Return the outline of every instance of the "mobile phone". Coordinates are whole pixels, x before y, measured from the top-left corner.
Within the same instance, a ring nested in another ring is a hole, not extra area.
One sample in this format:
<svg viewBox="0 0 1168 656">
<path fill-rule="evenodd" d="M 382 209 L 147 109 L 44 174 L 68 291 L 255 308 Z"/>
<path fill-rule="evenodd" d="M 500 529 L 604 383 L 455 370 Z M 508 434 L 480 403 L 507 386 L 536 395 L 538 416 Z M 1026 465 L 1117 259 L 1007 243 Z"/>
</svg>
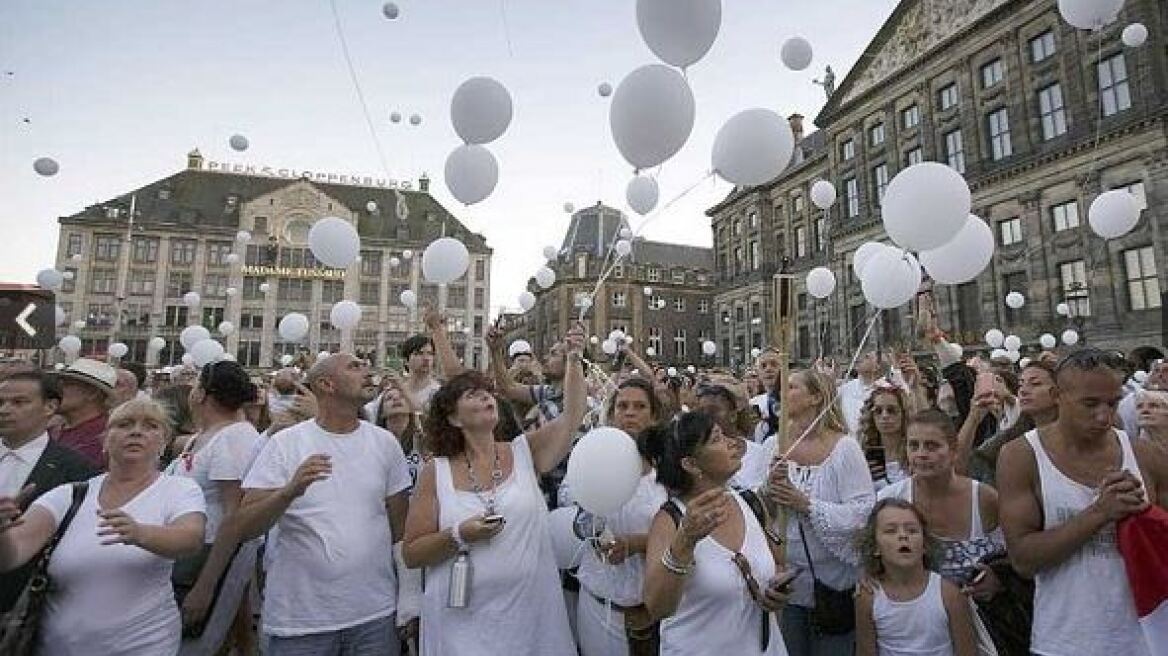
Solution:
<svg viewBox="0 0 1168 656">
<path fill-rule="evenodd" d="M 491 524 L 505 524 L 505 519 L 503 515 L 499 514 L 492 514 L 490 515 L 486 515 L 483 519 L 484 523 Z"/>
<path fill-rule="evenodd" d="M 785 591 L 790 588 L 790 587 L 801 572 L 799 569 L 790 569 L 775 581 L 775 586 Z"/>
<path fill-rule="evenodd" d="M 975 585 L 979 584 L 983 580 L 984 580 L 988 573 L 988 570 L 980 570 L 970 581 L 970 585 Z"/>
</svg>

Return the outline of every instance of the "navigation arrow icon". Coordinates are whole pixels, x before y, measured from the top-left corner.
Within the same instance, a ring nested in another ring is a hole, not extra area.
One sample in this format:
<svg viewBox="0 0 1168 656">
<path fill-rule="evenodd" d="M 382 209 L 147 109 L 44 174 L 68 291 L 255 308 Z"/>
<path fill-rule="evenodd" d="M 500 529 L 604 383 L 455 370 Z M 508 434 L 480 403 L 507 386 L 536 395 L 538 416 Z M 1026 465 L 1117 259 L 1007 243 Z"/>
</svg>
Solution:
<svg viewBox="0 0 1168 656">
<path fill-rule="evenodd" d="M 30 315 L 37 309 L 37 305 L 34 303 L 30 303 L 16 316 L 15 323 L 30 337 L 35 337 L 37 334 L 37 330 L 30 324 L 27 321 Z"/>
</svg>

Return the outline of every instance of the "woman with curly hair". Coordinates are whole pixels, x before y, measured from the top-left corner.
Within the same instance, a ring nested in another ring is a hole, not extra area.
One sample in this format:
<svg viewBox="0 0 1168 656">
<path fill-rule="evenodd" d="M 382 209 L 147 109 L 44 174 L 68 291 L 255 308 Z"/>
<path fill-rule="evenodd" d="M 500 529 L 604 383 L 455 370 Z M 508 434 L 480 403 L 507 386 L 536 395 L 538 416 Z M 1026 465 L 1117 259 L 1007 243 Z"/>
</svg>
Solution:
<svg viewBox="0 0 1168 656">
<path fill-rule="evenodd" d="M 413 400 L 400 379 L 392 378 L 386 382 L 380 397 L 374 419 L 375 424 L 389 431 L 398 439 L 409 466 L 412 481 L 415 486 L 422 461 L 428 456 L 421 424 L 421 413 L 417 409 Z"/>
<path fill-rule="evenodd" d="M 876 491 L 898 482 L 908 477 L 907 458 L 905 452 L 905 444 L 907 425 L 910 414 L 910 401 L 908 393 L 898 385 L 879 379 L 869 397 L 862 406 L 860 418 L 860 439 Z"/>
</svg>

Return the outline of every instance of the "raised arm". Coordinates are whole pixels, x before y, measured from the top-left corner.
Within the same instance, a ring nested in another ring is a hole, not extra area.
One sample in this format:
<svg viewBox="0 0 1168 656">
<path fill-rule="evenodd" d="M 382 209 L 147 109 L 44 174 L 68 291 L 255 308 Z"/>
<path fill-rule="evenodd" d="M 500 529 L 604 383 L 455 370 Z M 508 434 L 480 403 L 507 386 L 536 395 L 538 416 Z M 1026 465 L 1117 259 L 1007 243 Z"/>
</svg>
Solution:
<svg viewBox="0 0 1168 656">
<path fill-rule="evenodd" d="M 564 396 L 563 412 L 555 419 L 529 434 L 528 439 L 535 467 L 538 472 L 545 473 L 555 468 L 567 455 L 571 448 L 576 433 L 582 422 L 587 409 L 587 392 L 582 360 L 585 332 L 582 324 L 578 323 L 569 330 L 566 340 L 563 388 Z"/>
<path fill-rule="evenodd" d="M 446 316 L 437 311 L 433 306 L 428 303 L 423 306 L 423 319 L 434 346 L 436 356 L 441 370 L 446 380 L 465 371 L 465 367 L 459 360 L 450 341 L 446 325 L 447 321 Z"/>
<path fill-rule="evenodd" d="M 532 403 L 532 394 L 529 386 L 515 382 L 507 368 L 507 358 L 503 330 L 498 326 L 493 326 L 487 331 L 486 340 L 489 351 L 489 370 L 495 381 L 498 391 L 511 401 L 526 403 Z"/>
<path fill-rule="evenodd" d="M 646 361 L 632 348 L 626 343 L 621 347 L 624 351 L 628 363 L 632 365 L 638 372 L 641 376 L 647 379 L 651 379 L 653 372 L 652 366 Z"/>
</svg>

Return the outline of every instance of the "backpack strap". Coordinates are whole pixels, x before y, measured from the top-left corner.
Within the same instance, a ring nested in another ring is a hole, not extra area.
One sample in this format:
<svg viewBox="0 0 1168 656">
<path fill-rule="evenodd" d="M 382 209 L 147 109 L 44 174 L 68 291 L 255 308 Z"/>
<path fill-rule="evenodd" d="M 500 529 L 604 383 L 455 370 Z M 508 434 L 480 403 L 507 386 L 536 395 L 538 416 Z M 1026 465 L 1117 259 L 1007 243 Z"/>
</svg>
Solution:
<svg viewBox="0 0 1168 656">
<path fill-rule="evenodd" d="M 664 503 L 661 508 L 671 519 L 676 527 L 679 527 L 683 516 L 683 512 L 677 502 L 672 497 Z"/>
<path fill-rule="evenodd" d="M 741 497 L 754 514 L 768 541 L 775 545 L 781 545 L 785 541 L 770 526 L 770 517 L 765 504 L 755 491 L 743 488 L 735 488 L 736 493 Z"/>
</svg>

